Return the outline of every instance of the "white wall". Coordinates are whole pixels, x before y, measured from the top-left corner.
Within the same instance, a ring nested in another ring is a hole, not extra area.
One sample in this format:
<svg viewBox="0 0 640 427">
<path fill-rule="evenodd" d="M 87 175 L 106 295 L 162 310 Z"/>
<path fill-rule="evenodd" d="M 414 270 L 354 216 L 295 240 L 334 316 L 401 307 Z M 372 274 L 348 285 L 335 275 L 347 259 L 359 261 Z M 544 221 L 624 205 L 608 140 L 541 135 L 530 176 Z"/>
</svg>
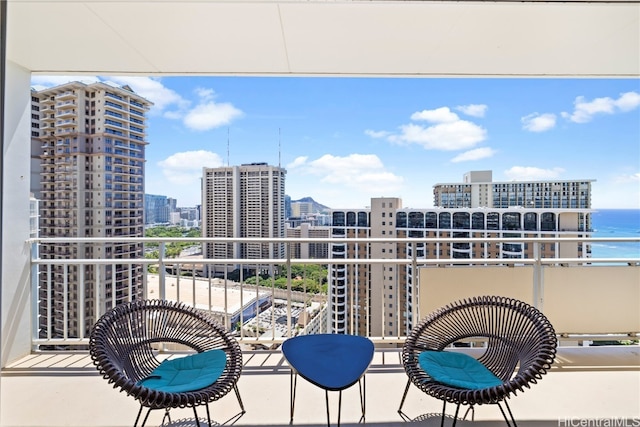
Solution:
<svg viewBox="0 0 640 427">
<path fill-rule="evenodd" d="M 0 324 L 1 329 L 0 342 L 1 367 L 5 367 L 7 363 L 29 353 L 31 341 L 31 323 L 29 305 L 31 301 L 30 264 L 30 246 L 25 242 L 29 239 L 30 143 L 30 72 L 7 60 L 6 73 L 5 104 L 5 119 L 3 157 L 3 176 L 4 184 L 2 190 L 3 205 L 2 220 L 2 276 L 0 280 L 0 302 L 2 306 Z"/>
</svg>

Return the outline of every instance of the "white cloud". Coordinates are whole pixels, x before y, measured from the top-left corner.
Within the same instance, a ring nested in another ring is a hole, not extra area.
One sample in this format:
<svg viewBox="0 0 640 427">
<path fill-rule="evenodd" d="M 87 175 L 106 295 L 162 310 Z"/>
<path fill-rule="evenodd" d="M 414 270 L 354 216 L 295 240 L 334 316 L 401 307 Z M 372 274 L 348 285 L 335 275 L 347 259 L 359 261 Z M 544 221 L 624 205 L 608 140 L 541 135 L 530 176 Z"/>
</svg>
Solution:
<svg viewBox="0 0 640 427">
<path fill-rule="evenodd" d="M 195 91 L 199 98 L 200 98 L 205 101 L 210 100 L 211 100 L 215 97 L 215 93 L 213 89 L 199 87 L 195 89 Z"/>
<path fill-rule="evenodd" d="M 195 151 L 178 152 L 159 162 L 158 165 L 161 169 L 164 176 L 168 181 L 174 184 L 198 186 L 199 179 L 202 177 L 202 167 L 218 167 L 223 166 L 223 159 L 216 153 L 204 150 Z"/>
<path fill-rule="evenodd" d="M 309 157 L 305 156 L 301 156 L 296 158 L 293 162 L 289 163 L 286 167 L 288 169 L 294 169 L 301 166 L 305 165 Z"/>
<path fill-rule="evenodd" d="M 175 105 L 182 107 L 186 106 L 189 102 L 184 99 L 179 94 L 163 85 L 160 79 L 158 78 L 131 76 L 113 76 L 108 78 L 119 85 L 129 85 L 136 93 L 152 102 L 154 104 L 150 111 L 153 114 L 159 114 L 169 107 Z"/>
<path fill-rule="evenodd" d="M 340 188 L 342 192 L 357 191 L 368 195 L 384 193 L 395 194 L 400 190 L 404 181 L 402 177 L 387 171 L 379 157 L 373 154 L 352 154 L 343 157 L 326 154 L 319 158 L 310 161 L 306 158 L 298 158 L 290 165 L 292 174 L 316 176 L 323 185 L 330 184 L 336 188 Z"/>
<path fill-rule="evenodd" d="M 471 105 L 460 106 L 456 106 L 456 110 L 460 111 L 467 115 L 474 117 L 484 117 L 489 106 L 482 104 L 469 104 Z"/>
<path fill-rule="evenodd" d="M 531 114 L 521 118 L 521 121 L 523 125 L 523 129 L 532 132 L 543 132 L 551 129 L 555 127 L 556 123 L 556 115 L 549 113 L 542 114 L 536 113 Z"/>
<path fill-rule="evenodd" d="M 222 126 L 230 124 L 234 119 L 242 117 L 244 113 L 230 103 L 221 103 L 214 101 L 216 95 L 214 89 L 198 87 L 194 91 L 199 99 L 199 104 L 188 110 L 183 112 L 182 119 L 184 125 L 189 129 L 195 131 L 207 131 Z M 173 117 L 178 117 L 181 115 L 177 114 Z"/>
<path fill-rule="evenodd" d="M 636 92 L 629 92 L 621 94 L 621 95 L 616 102 L 616 107 L 620 109 L 623 112 L 627 112 L 639 107 L 640 105 L 640 94 Z"/>
<path fill-rule="evenodd" d="M 450 110 L 448 106 L 435 109 L 416 112 L 411 115 L 411 120 L 430 122 L 426 125 L 410 123 L 399 126 L 400 133 L 392 133 L 381 131 L 364 131 L 371 136 L 378 137 L 386 136 L 387 140 L 393 143 L 404 145 L 413 144 L 421 145 L 424 149 L 450 151 L 470 149 L 486 139 L 487 133 L 484 128 L 469 121 L 460 119 L 458 115 Z M 477 112 L 482 108 L 471 108 L 470 110 Z"/>
<path fill-rule="evenodd" d="M 213 129 L 220 126 L 228 125 L 233 120 L 243 115 L 242 111 L 236 108 L 231 103 L 223 103 L 207 102 L 198 105 L 187 113 L 184 117 L 183 122 L 186 127 L 192 130 L 201 131 L 205 131 Z"/>
<path fill-rule="evenodd" d="M 426 149 L 430 149 L 448 151 L 460 150 L 472 148 L 480 142 L 486 139 L 486 130 L 479 126 L 471 122 L 463 120 L 458 120 L 453 122 L 441 123 L 432 126 L 426 127 L 414 124 L 408 124 L 400 127 L 401 133 L 397 135 L 390 135 L 389 140 L 400 144 L 407 143 L 414 143 L 422 146 Z"/>
<path fill-rule="evenodd" d="M 628 112 L 640 107 L 640 95 L 636 92 L 621 93 L 618 99 L 613 99 L 609 97 L 598 98 L 588 101 L 582 96 L 577 97 L 574 102 L 574 109 L 573 113 L 562 112 L 562 116 L 571 121 L 577 123 L 586 123 L 592 121 L 595 115 L 608 114 L 614 114 L 620 112 Z"/>
<path fill-rule="evenodd" d="M 451 160 L 451 162 L 455 163 L 467 161 L 473 161 L 491 157 L 496 153 L 496 150 L 489 147 L 482 147 L 484 148 L 479 148 L 467 151 L 458 155 Z"/>
<path fill-rule="evenodd" d="M 632 174 L 620 175 L 616 176 L 613 181 L 618 184 L 633 183 L 640 183 L 640 172 L 639 172 Z"/>
<path fill-rule="evenodd" d="M 384 138 L 390 135 L 390 132 L 386 131 L 376 131 L 368 129 L 364 131 L 365 134 L 370 137 L 376 139 Z"/>
<path fill-rule="evenodd" d="M 418 112 L 413 113 L 411 116 L 411 120 L 420 121 L 427 121 L 431 123 L 446 123 L 455 122 L 459 120 L 458 115 L 454 113 L 447 107 L 442 107 L 432 110 L 425 110 Z"/>
<path fill-rule="evenodd" d="M 630 172 L 615 171 L 611 175 L 600 178 L 593 183 L 592 192 L 592 205 L 597 208 L 639 209 L 640 203 L 640 172 Z"/>
<path fill-rule="evenodd" d="M 503 172 L 508 179 L 515 181 L 544 180 L 553 179 L 557 178 L 565 172 L 565 170 L 561 168 L 545 169 L 533 167 L 515 166 Z"/>
</svg>

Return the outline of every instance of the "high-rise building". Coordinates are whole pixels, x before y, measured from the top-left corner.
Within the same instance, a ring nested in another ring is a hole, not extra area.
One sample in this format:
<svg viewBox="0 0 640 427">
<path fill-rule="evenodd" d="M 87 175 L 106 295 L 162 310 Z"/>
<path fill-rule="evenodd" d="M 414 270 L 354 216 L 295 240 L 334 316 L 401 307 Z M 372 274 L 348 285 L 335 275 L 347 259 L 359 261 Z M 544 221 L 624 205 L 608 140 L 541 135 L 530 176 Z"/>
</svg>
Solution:
<svg viewBox="0 0 640 427">
<path fill-rule="evenodd" d="M 302 218 L 314 213 L 314 207 L 312 202 L 292 202 L 291 205 L 292 216 L 295 217 Z"/>
<path fill-rule="evenodd" d="M 561 180 L 492 182 L 492 171 L 472 171 L 464 174 L 462 183 L 443 183 L 435 184 L 433 188 L 434 198 L 434 205 L 446 208 L 477 207 L 505 208 L 518 206 L 526 208 L 555 208 L 570 209 L 583 208 L 587 209 L 591 207 L 591 183 L 595 180 Z"/>
<path fill-rule="evenodd" d="M 202 236 L 207 238 L 224 237 L 285 238 L 285 169 L 263 163 L 252 163 L 234 166 L 203 169 L 202 197 Z M 208 259 L 254 259 L 265 258 L 276 259 L 285 257 L 285 245 L 278 243 L 206 243 L 203 247 L 204 257 Z M 217 272 L 225 266 L 210 266 L 209 271 Z"/>
<path fill-rule="evenodd" d="M 397 331 L 397 322 L 389 314 L 398 313 L 399 294 L 397 268 L 394 264 L 369 263 L 368 259 L 394 259 L 398 257 L 396 245 L 391 243 L 351 242 L 331 243 L 329 251 L 330 258 L 335 259 L 335 263 L 330 265 L 329 274 L 329 288 L 330 322 L 332 332 L 376 336 L 392 335 L 391 330 Z M 342 239 L 361 238 L 378 238 L 395 237 L 395 213 L 402 205 L 402 199 L 390 197 L 371 199 L 371 208 L 339 210 L 332 210 L 331 236 Z M 360 264 L 339 264 L 342 258 L 365 260 Z"/>
<path fill-rule="evenodd" d="M 291 258 L 296 259 L 307 259 L 311 258 L 320 259 L 328 259 L 328 249 L 329 245 L 326 243 L 317 243 L 304 242 L 291 244 Z M 309 223 L 302 223 L 297 226 L 293 227 L 286 225 L 286 238 L 310 239 L 322 238 L 326 239 L 330 237 L 330 227 L 326 226 L 314 226 Z"/>
<path fill-rule="evenodd" d="M 172 213 L 170 201 L 175 199 L 166 198 L 168 196 L 160 195 L 144 194 L 145 208 L 145 224 L 161 224 L 170 222 L 170 214 Z"/>
<path fill-rule="evenodd" d="M 451 259 L 498 259 L 513 260 L 531 258 L 534 254 L 534 246 L 524 242 L 479 243 L 461 242 L 441 242 L 437 241 L 413 245 L 402 243 L 335 243 L 330 246 L 330 256 L 338 261 L 330 267 L 330 318 L 333 332 L 361 334 L 372 336 L 394 336 L 406 334 L 412 326 L 412 303 L 416 301 L 418 284 L 410 283 L 413 277 L 412 264 L 402 265 L 378 263 L 338 264 L 340 258 L 386 259 L 415 258 L 420 266 L 420 260 L 442 259 L 445 266 Z M 583 205 L 578 208 L 519 206 L 501 207 L 467 206 L 469 199 L 463 197 L 456 199 L 461 206 L 452 206 L 453 202 L 448 199 L 448 206 L 425 209 L 403 209 L 400 198 L 373 198 L 368 209 L 332 210 L 332 236 L 338 238 L 418 238 L 447 239 L 490 238 L 591 237 L 591 226 L 590 184 L 593 180 L 564 181 L 569 187 L 581 188 Z M 590 247 L 577 242 L 562 243 L 541 243 L 538 255 L 545 258 L 590 258 Z M 550 186 L 545 182 L 525 182 L 523 188 L 542 188 Z M 574 195 L 559 190 L 558 198 L 570 201 Z M 520 189 L 519 183 L 511 183 L 513 189 Z"/>
<path fill-rule="evenodd" d="M 41 200 L 40 211 L 40 237 L 96 237 L 143 236 L 144 170 L 146 138 L 146 113 L 152 104 L 132 91 L 129 86 L 119 87 L 109 84 L 72 82 L 51 88 L 32 92 L 32 163 L 39 175 L 32 174 L 32 187 Z M 144 266 L 124 263 L 96 267 L 89 265 L 53 265 L 51 271 L 40 271 L 40 328 L 55 337 L 86 334 L 95 321 L 95 296 L 98 291 L 105 308 L 127 300 L 142 297 Z M 143 244 L 117 243 L 82 244 L 50 243 L 41 245 L 41 257 L 45 259 L 86 258 L 138 258 L 143 256 Z"/>
</svg>

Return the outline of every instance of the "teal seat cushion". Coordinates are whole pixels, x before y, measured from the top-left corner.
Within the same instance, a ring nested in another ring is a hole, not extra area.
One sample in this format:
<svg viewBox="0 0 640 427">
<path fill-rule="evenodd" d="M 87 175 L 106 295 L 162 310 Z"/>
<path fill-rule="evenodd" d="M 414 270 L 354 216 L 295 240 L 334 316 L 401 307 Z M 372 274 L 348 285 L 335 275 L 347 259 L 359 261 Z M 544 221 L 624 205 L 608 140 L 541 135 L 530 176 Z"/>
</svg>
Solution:
<svg viewBox="0 0 640 427">
<path fill-rule="evenodd" d="M 462 353 L 442 351 L 425 351 L 419 354 L 418 361 L 420 366 L 434 381 L 455 387 L 467 389 L 481 389 L 496 386 L 504 383 L 476 359 L 468 355 Z"/>
<path fill-rule="evenodd" d="M 164 361 L 148 376 L 138 382 L 139 385 L 165 392 L 175 393 L 193 391 L 204 388 L 214 383 L 221 376 L 226 364 L 226 353 L 221 350 L 210 350 L 203 352 L 194 354 L 174 359 L 169 359 Z"/>
</svg>

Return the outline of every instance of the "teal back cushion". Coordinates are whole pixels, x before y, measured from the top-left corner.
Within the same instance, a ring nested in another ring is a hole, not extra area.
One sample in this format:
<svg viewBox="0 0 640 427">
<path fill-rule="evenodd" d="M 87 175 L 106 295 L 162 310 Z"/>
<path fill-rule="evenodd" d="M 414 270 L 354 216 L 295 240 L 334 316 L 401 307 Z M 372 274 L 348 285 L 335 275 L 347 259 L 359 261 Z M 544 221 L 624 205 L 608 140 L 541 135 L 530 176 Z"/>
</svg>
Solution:
<svg viewBox="0 0 640 427">
<path fill-rule="evenodd" d="M 206 387 L 214 383 L 221 376 L 226 364 L 226 353 L 221 350 L 210 350 L 203 352 L 194 354 L 174 359 L 169 359 L 164 361 L 148 376 L 138 382 L 139 385 L 165 392 L 185 392 L 198 390 Z"/>
<path fill-rule="evenodd" d="M 468 355 L 462 353 L 442 351 L 425 351 L 419 354 L 418 361 L 420 366 L 434 381 L 455 387 L 467 389 L 481 389 L 496 386 L 504 383 L 476 359 Z"/>
</svg>

